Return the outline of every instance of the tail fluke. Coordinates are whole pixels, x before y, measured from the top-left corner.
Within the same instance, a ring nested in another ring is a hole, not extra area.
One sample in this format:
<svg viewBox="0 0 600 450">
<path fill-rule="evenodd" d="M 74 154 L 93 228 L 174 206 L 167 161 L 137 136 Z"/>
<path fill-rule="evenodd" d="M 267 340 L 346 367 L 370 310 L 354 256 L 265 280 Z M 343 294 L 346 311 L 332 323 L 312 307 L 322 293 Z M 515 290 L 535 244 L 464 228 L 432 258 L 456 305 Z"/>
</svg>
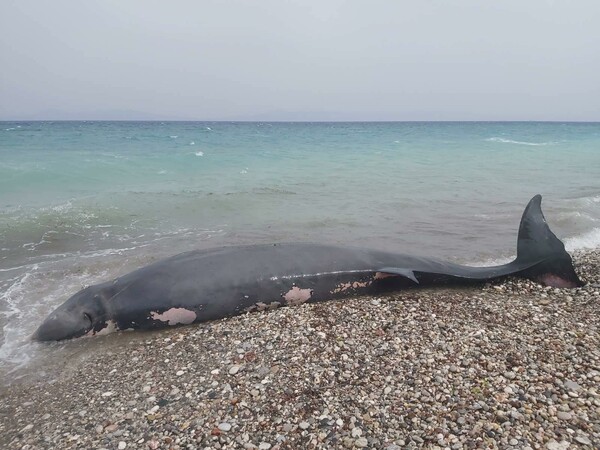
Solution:
<svg viewBox="0 0 600 450">
<path fill-rule="evenodd" d="M 563 243 L 551 231 L 541 210 L 541 203 L 542 197 L 538 194 L 531 199 L 524 212 L 520 223 L 517 246 L 517 262 L 522 263 L 532 262 L 532 266 L 523 271 L 522 275 L 549 286 L 558 287 L 575 287 L 583 285 L 573 267 L 572 259 L 566 251 Z"/>
</svg>

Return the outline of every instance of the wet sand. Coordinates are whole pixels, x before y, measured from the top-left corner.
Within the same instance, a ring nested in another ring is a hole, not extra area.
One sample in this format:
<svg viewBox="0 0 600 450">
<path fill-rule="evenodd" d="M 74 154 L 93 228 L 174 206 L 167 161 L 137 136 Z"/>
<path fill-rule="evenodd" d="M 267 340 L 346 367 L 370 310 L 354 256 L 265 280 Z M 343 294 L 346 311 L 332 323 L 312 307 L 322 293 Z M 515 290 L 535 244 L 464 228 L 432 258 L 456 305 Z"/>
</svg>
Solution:
<svg viewBox="0 0 600 450">
<path fill-rule="evenodd" d="M 150 449 L 237 448 L 279 449 L 330 448 L 520 448 L 600 448 L 600 251 L 575 255 L 577 270 L 589 285 L 575 290 L 548 289 L 526 280 L 514 279 L 478 287 L 410 290 L 384 297 L 365 297 L 246 315 L 222 321 L 150 333 L 127 333 L 90 340 L 48 368 L 30 366 L 36 373 L 0 390 L 0 447 L 13 449 L 62 448 Z"/>
</svg>

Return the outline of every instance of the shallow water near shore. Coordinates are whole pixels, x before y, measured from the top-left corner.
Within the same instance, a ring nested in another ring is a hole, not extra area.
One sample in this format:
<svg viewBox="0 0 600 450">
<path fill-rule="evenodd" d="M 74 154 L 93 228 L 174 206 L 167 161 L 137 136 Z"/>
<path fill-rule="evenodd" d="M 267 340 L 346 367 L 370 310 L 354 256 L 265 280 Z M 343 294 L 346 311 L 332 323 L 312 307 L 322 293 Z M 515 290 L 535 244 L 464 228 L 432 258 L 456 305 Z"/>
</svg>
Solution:
<svg viewBox="0 0 600 450">
<path fill-rule="evenodd" d="M 525 204 L 537 192 L 544 196 L 543 209 L 552 229 L 573 250 L 599 247 L 600 239 L 600 124 L 550 123 L 276 123 L 126 122 L 1 122 L 0 127 L 0 376 L 8 382 L 64 351 L 87 351 L 88 343 L 45 345 L 28 343 L 27 338 L 46 315 L 84 285 L 101 282 L 161 258 L 187 250 L 223 245 L 289 241 L 307 241 L 371 247 L 432 256 L 474 264 L 506 260 L 514 254 L 517 228 Z"/>
</svg>

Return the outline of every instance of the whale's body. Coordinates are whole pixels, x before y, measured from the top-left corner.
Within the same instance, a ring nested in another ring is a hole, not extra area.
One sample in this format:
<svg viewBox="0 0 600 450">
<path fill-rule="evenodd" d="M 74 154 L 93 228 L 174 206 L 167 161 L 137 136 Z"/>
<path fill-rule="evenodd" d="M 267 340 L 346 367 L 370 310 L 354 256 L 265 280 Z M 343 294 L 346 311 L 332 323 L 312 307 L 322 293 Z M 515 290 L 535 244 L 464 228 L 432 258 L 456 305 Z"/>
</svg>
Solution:
<svg viewBox="0 0 600 450">
<path fill-rule="evenodd" d="M 255 311 L 364 294 L 374 294 L 392 291 L 412 286 L 484 281 L 511 275 L 524 276 L 552 286 L 571 287 L 581 285 L 562 242 L 550 230 L 541 211 L 541 195 L 531 200 L 522 216 L 518 239 L 517 258 L 509 264 L 491 267 L 469 267 L 422 257 L 356 248 L 314 244 L 280 244 L 227 247 L 186 252 L 155 263 L 108 282 L 89 287 L 77 293 L 52 313 L 36 331 L 33 338 L 41 341 L 58 340 L 130 329 L 154 329 L 168 326 L 213 320 Z"/>
</svg>

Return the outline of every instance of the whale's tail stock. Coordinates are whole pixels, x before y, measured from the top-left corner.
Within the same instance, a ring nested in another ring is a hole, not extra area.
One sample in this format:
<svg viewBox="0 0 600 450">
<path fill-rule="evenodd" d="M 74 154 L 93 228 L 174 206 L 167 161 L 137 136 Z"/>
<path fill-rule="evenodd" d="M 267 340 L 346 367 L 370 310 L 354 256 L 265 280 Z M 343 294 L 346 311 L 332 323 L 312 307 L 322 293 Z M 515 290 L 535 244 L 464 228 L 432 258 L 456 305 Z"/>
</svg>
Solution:
<svg viewBox="0 0 600 450">
<path fill-rule="evenodd" d="M 531 199 L 524 212 L 521 221 L 518 235 L 516 263 L 529 266 L 520 273 L 526 277 L 546 285 L 556 287 L 576 287 L 584 285 L 575 272 L 571 256 L 567 253 L 563 244 L 550 229 L 542 212 L 541 207 L 542 196 L 538 194 Z"/>
</svg>

